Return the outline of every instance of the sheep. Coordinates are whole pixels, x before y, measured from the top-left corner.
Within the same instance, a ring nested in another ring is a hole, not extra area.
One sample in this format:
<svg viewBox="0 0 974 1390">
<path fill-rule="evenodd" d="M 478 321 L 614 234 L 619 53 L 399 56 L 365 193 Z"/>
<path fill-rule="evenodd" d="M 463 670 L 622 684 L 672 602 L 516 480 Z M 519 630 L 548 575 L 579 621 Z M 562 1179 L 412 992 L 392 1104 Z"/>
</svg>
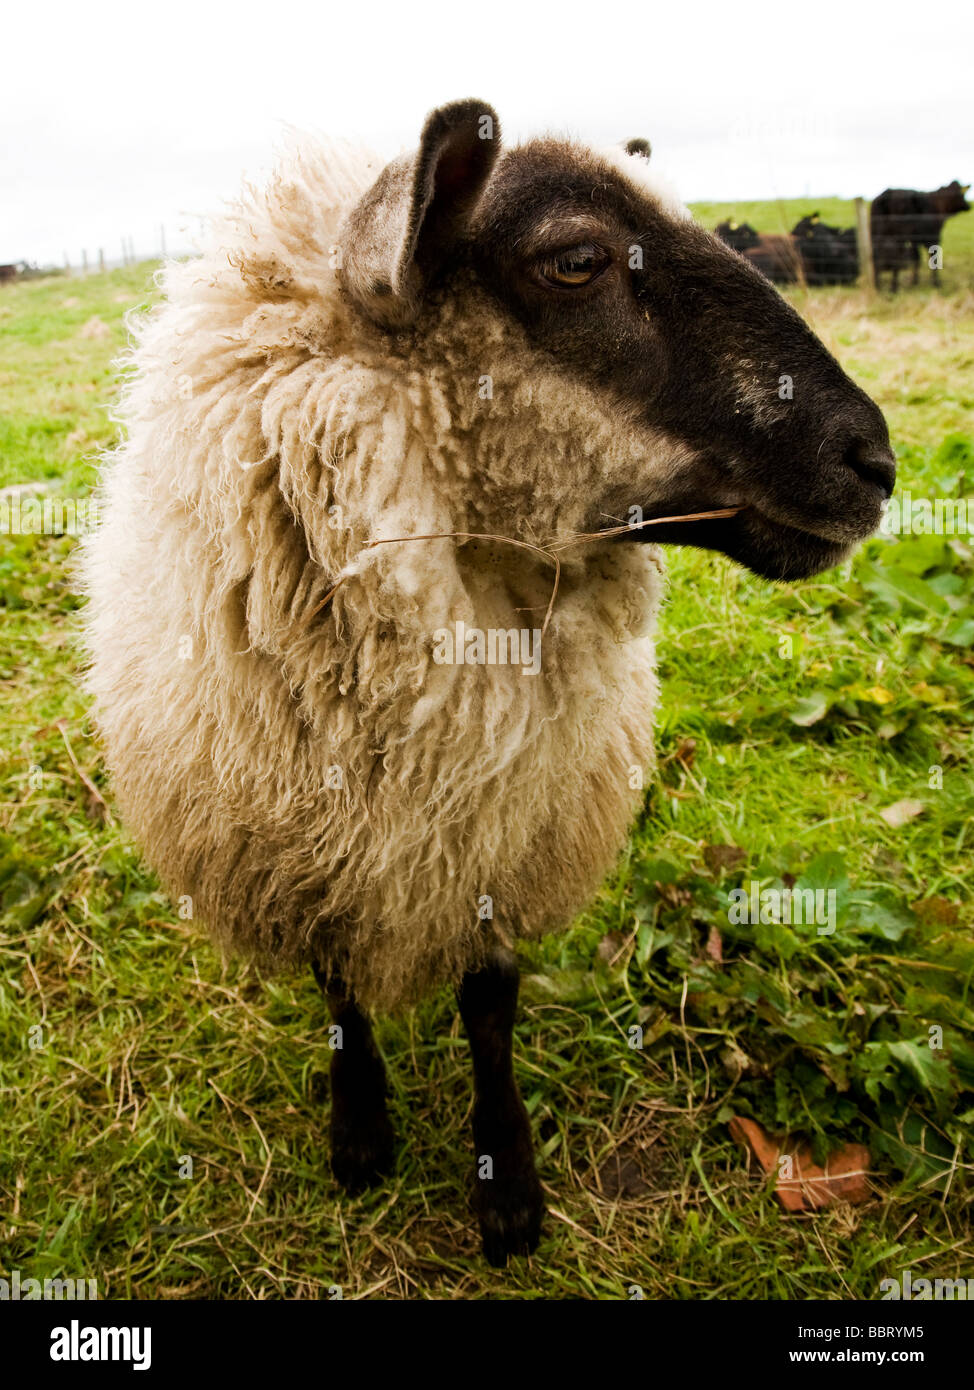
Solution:
<svg viewBox="0 0 974 1390">
<path fill-rule="evenodd" d="M 164 268 L 164 302 L 138 325 L 120 412 L 126 436 L 104 465 L 99 528 L 85 543 L 87 679 L 118 803 L 129 828 L 170 892 L 226 948 L 274 970 L 312 966 L 342 1043 L 332 1054 L 331 1169 L 348 1192 L 378 1181 L 394 1162 L 384 1073 L 367 1012 L 405 1008 L 439 984 L 455 985 L 474 1068 L 475 1209 L 489 1262 L 537 1248 L 544 1209 L 525 1109 L 513 1075 L 512 1036 L 518 988 L 515 942 L 570 924 L 616 861 L 642 797 L 635 770 L 653 767 L 654 622 L 662 591 L 660 543 L 710 547 L 771 579 L 797 579 L 836 564 L 877 527 L 895 469 L 883 416 L 761 274 L 695 222 L 647 163 L 648 143 L 606 151 L 550 136 L 503 149 L 497 113 L 470 99 L 431 112 L 416 150 L 384 165 L 354 145 L 308 140 L 289 149 L 265 191 L 248 190 L 214 227 L 199 259 Z M 540 636 L 542 661 L 487 659 L 470 632 Z"/>
</svg>

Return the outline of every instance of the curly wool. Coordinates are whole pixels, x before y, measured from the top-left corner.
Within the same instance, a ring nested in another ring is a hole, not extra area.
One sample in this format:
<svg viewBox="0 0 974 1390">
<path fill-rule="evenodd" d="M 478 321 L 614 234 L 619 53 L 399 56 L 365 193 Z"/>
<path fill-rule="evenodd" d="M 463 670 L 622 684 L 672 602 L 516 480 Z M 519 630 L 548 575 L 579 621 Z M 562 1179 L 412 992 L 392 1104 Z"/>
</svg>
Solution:
<svg viewBox="0 0 974 1390">
<path fill-rule="evenodd" d="M 392 337 L 366 321 L 340 293 L 334 248 L 343 216 L 375 177 L 380 163 L 351 146 L 311 144 L 290 151 L 264 193 L 251 191 L 214 229 L 200 259 L 165 268 L 164 302 L 138 325 L 121 412 L 127 438 L 105 462 L 100 528 L 83 547 L 89 685 L 122 813 L 153 867 L 224 947 L 275 968 L 314 962 L 341 975 L 363 1005 L 391 1009 L 481 962 L 495 932 L 510 938 L 563 926 L 589 899 L 618 855 L 641 796 L 633 769 L 650 765 L 656 692 L 651 628 L 661 586 L 653 547 L 595 543 L 568 552 L 538 676 L 513 665 L 437 665 L 434 634 L 461 621 L 481 629 L 540 628 L 553 580 L 546 560 L 498 541 L 430 540 L 366 547 L 383 537 L 472 530 L 537 542 L 585 529 L 592 485 L 629 477 L 634 446 L 625 422 L 539 357 L 470 280 L 433 299 L 412 334 Z M 337 576 L 349 574 L 330 602 L 315 613 Z"/>
</svg>

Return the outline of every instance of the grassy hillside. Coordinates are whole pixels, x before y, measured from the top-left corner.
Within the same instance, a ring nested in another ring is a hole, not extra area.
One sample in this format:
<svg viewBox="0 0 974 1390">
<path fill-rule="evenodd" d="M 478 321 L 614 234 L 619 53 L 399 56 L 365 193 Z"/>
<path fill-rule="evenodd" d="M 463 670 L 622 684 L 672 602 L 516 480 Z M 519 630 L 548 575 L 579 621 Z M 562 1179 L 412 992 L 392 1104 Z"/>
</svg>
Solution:
<svg viewBox="0 0 974 1390">
<path fill-rule="evenodd" d="M 974 556 L 968 539 L 873 539 L 849 566 L 802 585 L 766 585 L 718 557 L 674 550 L 661 638 L 660 773 L 619 870 L 570 932 L 523 951 L 526 975 L 517 1050 L 519 1079 L 533 1120 L 551 1212 L 538 1256 L 497 1272 L 481 1263 L 467 1202 L 470 1090 L 467 1050 L 446 992 L 403 1019 L 379 1021 L 401 1154 L 389 1187 L 354 1202 L 340 1195 L 328 1173 L 325 1011 L 311 979 L 262 981 L 251 971 L 222 965 L 194 925 L 182 921 L 119 827 L 77 679 L 70 538 L 0 536 L 0 909 L 0 1111 L 0 1218 L 6 1266 L 24 1275 L 97 1277 L 102 1297 L 322 1297 L 337 1283 L 347 1297 L 623 1297 L 634 1282 L 650 1297 L 876 1297 L 879 1279 L 905 1269 L 945 1277 L 974 1271 L 970 1176 L 974 1161 L 974 886 L 971 881 Z M 124 343 L 124 311 L 151 298 L 150 265 L 85 280 L 35 282 L 0 290 L 1 485 L 45 479 L 79 491 L 93 479 L 92 450 L 112 438 L 110 357 Z M 901 486 L 918 495 L 974 495 L 972 376 L 974 294 L 922 290 L 894 298 L 838 289 L 792 292 L 795 304 L 886 412 L 901 460 Z M 733 1113 L 809 1139 L 820 1153 L 854 1139 L 873 1153 L 870 1201 L 788 1218 L 727 1131 Z M 782 926 L 730 926 L 728 891 L 751 878 L 780 885 L 797 879 L 838 892 L 839 929 L 829 938 Z M 740 204 L 736 213 L 771 231 L 770 205 Z M 920 809 L 895 828 L 880 812 L 905 799 Z M 697 210 L 709 226 L 728 209 L 711 204 Z M 626 1045 L 633 1024 L 645 1031 L 641 1052 Z M 811 200 L 827 218 L 847 222 L 826 200 Z"/>
</svg>

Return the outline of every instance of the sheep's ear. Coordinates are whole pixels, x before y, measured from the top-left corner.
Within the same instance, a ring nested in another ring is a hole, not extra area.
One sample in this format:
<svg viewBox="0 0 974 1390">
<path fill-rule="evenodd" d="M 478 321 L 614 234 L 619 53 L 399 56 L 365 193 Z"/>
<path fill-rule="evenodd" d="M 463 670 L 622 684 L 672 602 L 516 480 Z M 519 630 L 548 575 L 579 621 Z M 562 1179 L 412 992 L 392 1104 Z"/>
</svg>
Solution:
<svg viewBox="0 0 974 1390">
<path fill-rule="evenodd" d="M 501 147 L 498 116 L 490 106 L 472 99 L 441 106 L 426 118 L 418 151 L 390 162 L 348 216 L 340 238 L 340 274 L 346 290 L 372 319 L 389 328 L 405 327 L 414 319 L 429 281 L 452 244 L 460 236 L 488 178 Z"/>
<path fill-rule="evenodd" d="M 637 137 L 627 141 L 625 145 L 625 151 L 628 155 L 635 156 L 639 156 L 647 160 L 651 158 L 651 143 L 647 138 Z"/>
</svg>

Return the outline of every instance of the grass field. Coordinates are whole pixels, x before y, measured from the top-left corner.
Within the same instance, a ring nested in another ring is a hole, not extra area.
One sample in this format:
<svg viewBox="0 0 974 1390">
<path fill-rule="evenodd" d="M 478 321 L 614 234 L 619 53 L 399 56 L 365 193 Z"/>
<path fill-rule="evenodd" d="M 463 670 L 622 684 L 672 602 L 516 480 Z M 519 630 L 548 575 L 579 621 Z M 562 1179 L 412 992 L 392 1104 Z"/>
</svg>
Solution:
<svg viewBox="0 0 974 1390">
<path fill-rule="evenodd" d="M 101 1297 L 330 1297 L 491 1298 L 625 1298 L 634 1283 L 650 1298 L 875 1298 L 883 1276 L 973 1277 L 974 1053 L 971 731 L 974 706 L 974 554 L 968 537 L 876 537 L 843 569 L 799 585 L 767 585 L 713 555 L 671 551 L 671 595 L 661 627 L 660 769 L 623 864 L 568 933 L 526 949 L 516 1065 L 533 1123 L 550 1210 L 538 1255 L 495 1272 L 482 1262 L 468 1205 L 470 1089 L 467 1049 L 448 993 L 376 1030 L 389 1065 L 393 1118 L 402 1147 L 388 1187 L 355 1201 L 340 1195 L 328 1172 L 326 1012 L 311 979 L 262 981 L 250 970 L 222 964 L 193 924 L 182 922 L 117 825 L 77 677 L 70 538 L 0 536 L 0 787 L 0 1052 L 0 1274 L 98 1278 Z M 944 286 L 876 297 L 859 290 L 793 291 L 791 299 L 886 413 L 900 461 L 900 486 L 917 497 L 974 496 L 974 215 L 948 224 Z M 0 486 L 44 480 L 75 495 L 91 486 L 96 449 L 113 438 L 111 359 L 124 342 L 124 312 L 151 300 L 151 265 L 79 280 L 45 279 L 0 291 Z M 727 1130 L 734 1113 L 811 1141 L 820 1157 L 849 1140 L 868 1144 L 873 1158 L 868 1202 L 789 1217 Z M 778 924 L 730 925 L 728 891 L 749 880 L 835 888 L 839 915 L 834 936 Z M 849 224 L 849 207 L 827 199 L 736 207 L 735 214 L 770 232 L 817 208 L 827 220 Z M 894 828 L 880 812 L 905 800 L 914 814 Z M 707 226 L 732 209 L 709 204 L 696 210 Z M 643 1028 L 643 1050 L 626 1045 L 631 1026 Z"/>
</svg>

